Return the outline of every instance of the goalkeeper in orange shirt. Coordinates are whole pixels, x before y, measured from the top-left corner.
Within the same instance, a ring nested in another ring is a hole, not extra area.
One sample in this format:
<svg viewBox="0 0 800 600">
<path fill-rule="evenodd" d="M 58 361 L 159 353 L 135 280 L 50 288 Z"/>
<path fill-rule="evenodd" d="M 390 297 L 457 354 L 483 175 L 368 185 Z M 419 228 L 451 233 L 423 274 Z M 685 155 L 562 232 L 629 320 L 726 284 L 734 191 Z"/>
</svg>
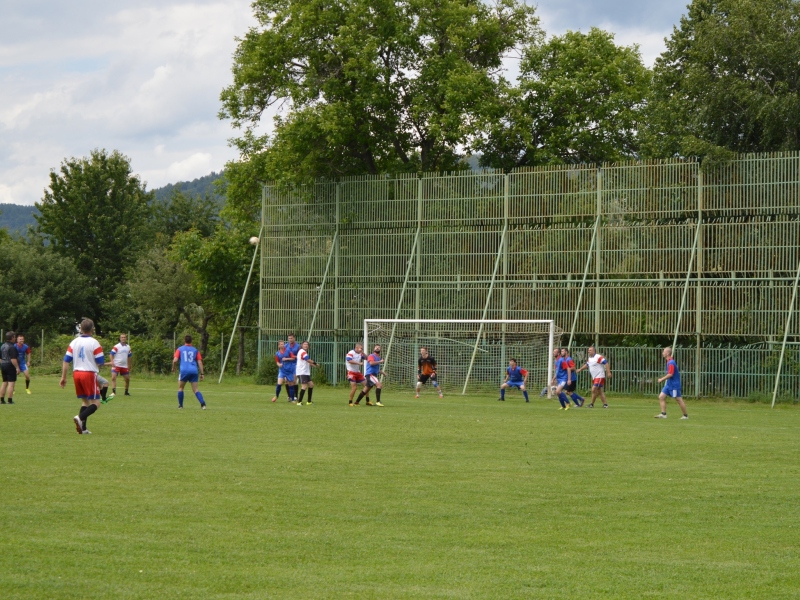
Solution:
<svg viewBox="0 0 800 600">
<path fill-rule="evenodd" d="M 429 381 L 438 392 L 440 399 L 443 395 L 438 383 L 437 376 L 437 364 L 435 358 L 429 355 L 427 348 L 421 346 L 420 351 L 420 356 L 418 360 L 418 369 L 415 398 L 419 398 L 420 392 L 424 384 Z"/>
</svg>

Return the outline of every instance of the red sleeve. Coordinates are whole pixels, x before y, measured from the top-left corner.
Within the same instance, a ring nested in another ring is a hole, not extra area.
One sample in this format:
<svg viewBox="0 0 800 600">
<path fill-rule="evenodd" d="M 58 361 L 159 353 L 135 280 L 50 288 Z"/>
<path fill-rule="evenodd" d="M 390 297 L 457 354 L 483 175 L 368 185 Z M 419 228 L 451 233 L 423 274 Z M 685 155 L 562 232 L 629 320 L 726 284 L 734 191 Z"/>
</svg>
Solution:
<svg viewBox="0 0 800 600">
<path fill-rule="evenodd" d="M 31 349 L 29 346 L 26 351 L 26 354 L 29 355 L 31 354 Z"/>
<path fill-rule="evenodd" d="M 196 358 L 196 360 L 200 361 L 203 360 L 201 353 L 198 351 Z"/>
<path fill-rule="evenodd" d="M 670 363 L 668 366 L 668 374 L 673 375 L 674 375 L 675 371 L 675 365 Z"/>
<path fill-rule="evenodd" d="M 176 349 L 174 354 L 174 358 L 179 358 L 180 356 L 180 349 Z"/>
<path fill-rule="evenodd" d="M 570 358 L 567 366 L 571 369 L 575 369 L 575 365 L 574 361 Z"/>
<path fill-rule="evenodd" d="M 103 353 L 102 347 L 100 346 L 99 346 L 93 351 L 94 356 L 102 355 Z"/>
<path fill-rule="evenodd" d="M 276 353 L 275 357 L 275 361 L 278 366 L 282 365 L 281 364 L 281 362 Z"/>
<path fill-rule="evenodd" d="M 521 373 L 523 377 L 526 377 L 528 375 L 528 371 L 525 369 L 521 369 Z"/>
</svg>

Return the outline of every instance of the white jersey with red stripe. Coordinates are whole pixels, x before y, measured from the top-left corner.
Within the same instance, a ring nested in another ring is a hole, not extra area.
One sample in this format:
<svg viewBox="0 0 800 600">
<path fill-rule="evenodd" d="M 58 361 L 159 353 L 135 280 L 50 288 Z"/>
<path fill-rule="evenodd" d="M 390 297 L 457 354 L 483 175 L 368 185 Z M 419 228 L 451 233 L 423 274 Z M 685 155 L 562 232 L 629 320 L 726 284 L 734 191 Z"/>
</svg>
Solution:
<svg viewBox="0 0 800 600">
<path fill-rule="evenodd" d="M 362 353 L 359 353 L 354 349 L 347 353 L 346 360 L 346 367 L 348 372 L 360 373 L 362 369 L 362 360 L 367 357 Z"/>
<path fill-rule="evenodd" d="M 303 349 L 301 348 L 297 355 L 296 375 L 301 375 L 310 376 L 310 364 L 308 363 L 309 357 L 308 353 Z"/>
<path fill-rule="evenodd" d="M 603 356 L 599 354 L 595 354 L 593 357 L 589 357 L 586 362 L 589 369 L 590 374 L 593 379 L 602 378 L 606 378 L 606 373 L 605 364 L 607 363 L 607 359 Z"/>
<path fill-rule="evenodd" d="M 65 355 L 64 362 L 73 362 L 73 371 L 87 371 L 97 373 L 99 372 L 99 366 L 104 364 L 104 357 L 102 348 L 99 342 L 89 335 L 81 335 L 73 340 L 69 346 Z"/>
<path fill-rule="evenodd" d="M 114 367 L 128 368 L 128 364 L 129 358 L 132 354 L 130 346 L 128 344 L 124 344 L 120 342 L 113 347 L 111 351 L 111 362 Z"/>
</svg>

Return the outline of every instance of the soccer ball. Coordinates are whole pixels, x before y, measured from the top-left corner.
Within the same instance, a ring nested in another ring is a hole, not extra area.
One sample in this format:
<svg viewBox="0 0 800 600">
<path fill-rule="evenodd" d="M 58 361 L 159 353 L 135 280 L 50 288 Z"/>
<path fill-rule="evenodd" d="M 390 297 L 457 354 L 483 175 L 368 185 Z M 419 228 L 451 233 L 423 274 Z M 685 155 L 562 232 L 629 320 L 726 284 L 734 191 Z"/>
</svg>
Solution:
<svg viewBox="0 0 800 600">
<path fill-rule="evenodd" d="M 249 243 L 255 246 L 256 245 L 259 243 L 259 238 L 260 237 L 254 236 L 249 239 Z"/>
</svg>

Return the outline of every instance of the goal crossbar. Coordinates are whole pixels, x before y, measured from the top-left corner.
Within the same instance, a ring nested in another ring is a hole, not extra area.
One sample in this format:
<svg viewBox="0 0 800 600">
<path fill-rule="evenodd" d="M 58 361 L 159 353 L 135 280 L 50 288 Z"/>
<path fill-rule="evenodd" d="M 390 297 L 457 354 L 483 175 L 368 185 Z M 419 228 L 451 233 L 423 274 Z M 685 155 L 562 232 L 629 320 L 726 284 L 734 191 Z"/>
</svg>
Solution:
<svg viewBox="0 0 800 600">
<path fill-rule="evenodd" d="M 418 319 L 364 319 L 363 324 L 364 348 L 367 352 L 369 348 L 369 324 L 373 323 L 380 324 L 393 324 L 391 333 L 384 357 L 384 364 L 388 363 L 395 335 L 395 325 L 400 324 L 481 324 L 476 339 L 469 367 L 462 391 L 462 395 L 465 395 L 476 354 L 479 346 L 484 325 L 538 324 L 548 325 L 547 395 L 548 399 L 552 397 L 550 386 L 553 376 L 553 362 L 552 358 L 554 349 L 555 321 L 546 319 Z"/>
</svg>

